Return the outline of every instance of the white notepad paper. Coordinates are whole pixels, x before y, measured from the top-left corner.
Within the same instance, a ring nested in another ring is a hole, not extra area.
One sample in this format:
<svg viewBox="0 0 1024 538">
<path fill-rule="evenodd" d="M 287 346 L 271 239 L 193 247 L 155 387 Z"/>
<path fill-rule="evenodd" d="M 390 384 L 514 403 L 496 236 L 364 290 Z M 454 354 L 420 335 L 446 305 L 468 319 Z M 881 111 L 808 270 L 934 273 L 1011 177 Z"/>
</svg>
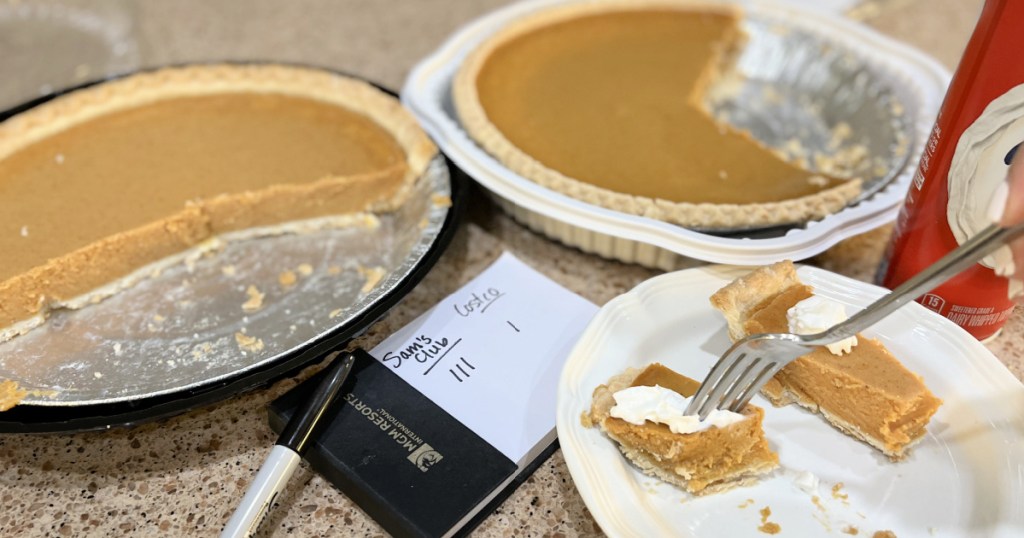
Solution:
<svg viewBox="0 0 1024 538">
<path fill-rule="evenodd" d="M 370 352 L 374 357 L 514 462 L 522 462 L 545 437 L 554 437 L 557 384 L 564 361 L 580 335 L 597 310 L 596 306 L 544 276 L 508 253 L 504 253 L 496 262 L 470 282 L 385 340 Z"/>
</svg>

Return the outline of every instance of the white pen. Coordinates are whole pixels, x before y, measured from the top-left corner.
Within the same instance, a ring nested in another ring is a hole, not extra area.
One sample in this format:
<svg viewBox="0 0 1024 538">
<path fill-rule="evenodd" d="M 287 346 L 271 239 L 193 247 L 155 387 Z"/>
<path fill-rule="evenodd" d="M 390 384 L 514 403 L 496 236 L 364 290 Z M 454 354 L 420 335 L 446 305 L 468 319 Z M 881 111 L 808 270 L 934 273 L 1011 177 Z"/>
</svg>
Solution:
<svg viewBox="0 0 1024 538">
<path fill-rule="evenodd" d="M 310 443 L 314 432 L 322 417 L 331 406 L 353 366 L 355 355 L 346 352 L 338 359 L 310 397 L 288 422 L 243 498 L 240 505 L 225 526 L 221 534 L 221 538 L 249 537 L 253 536 L 286 485 Z"/>
</svg>

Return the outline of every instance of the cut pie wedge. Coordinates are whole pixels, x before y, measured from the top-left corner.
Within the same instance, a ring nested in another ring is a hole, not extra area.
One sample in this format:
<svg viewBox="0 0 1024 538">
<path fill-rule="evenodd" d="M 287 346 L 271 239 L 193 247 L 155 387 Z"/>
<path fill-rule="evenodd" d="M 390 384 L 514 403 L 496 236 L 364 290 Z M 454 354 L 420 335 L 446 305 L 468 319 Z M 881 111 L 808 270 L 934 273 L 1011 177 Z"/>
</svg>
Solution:
<svg viewBox="0 0 1024 538">
<path fill-rule="evenodd" d="M 858 344 L 847 354 L 836 355 L 821 347 L 787 365 L 760 391 L 776 406 L 795 403 L 821 415 L 839 430 L 876 448 L 895 461 L 906 457 L 910 447 L 924 436 L 927 424 L 942 402 L 931 393 L 920 377 L 903 366 L 879 340 L 857 335 Z M 813 289 L 800 281 L 793 264 L 787 261 L 760 268 L 738 279 L 711 296 L 711 304 L 725 315 L 731 339 L 737 340 L 751 334 L 790 332 L 786 312 L 799 302 L 813 295 Z"/>
<path fill-rule="evenodd" d="M 644 473 L 673 484 L 697 495 L 713 493 L 752 483 L 778 466 L 778 457 L 770 448 L 764 435 L 762 424 L 764 410 L 750 404 L 743 409 L 741 419 L 723 427 L 713 426 L 691 433 L 674 433 L 666 424 L 647 421 L 637 425 L 612 415 L 616 403 L 615 394 L 630 387 L 663 387 L 685 397 L 693 396 L 700 383 L 655 362 L 643 369 L 630 368 L 594 390 L 591 410 L 581 418 L 585 427 L 598 426 L 617 443 L 622 453 Z"/>
<path fill-rule="evenodd" d="M 315 69 L 269 65 L 208 65 L 155 70 L 75 91 L 0 123 L 0 294 L 0 341 L 23 330 L 53 307 L 74 307 L 113 293 L 113 283 L 148 265 L 227 232 L 297 220 L 364 211 L 387 211 L 400 206 L 437 151 L 435 147 L 397 100 L 362 81 Z"/>
</svg>

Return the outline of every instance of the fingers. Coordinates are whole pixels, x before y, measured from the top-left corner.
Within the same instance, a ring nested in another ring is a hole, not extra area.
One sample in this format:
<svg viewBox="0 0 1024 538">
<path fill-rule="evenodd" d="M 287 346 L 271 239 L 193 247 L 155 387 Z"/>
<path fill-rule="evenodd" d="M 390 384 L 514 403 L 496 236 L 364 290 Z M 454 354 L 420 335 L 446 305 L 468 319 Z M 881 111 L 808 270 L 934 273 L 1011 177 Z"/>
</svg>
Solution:
<svg viewBox="0 0 1024 538">
<path fill-rule="evenodd" d="M 1007 226 L 1024 222 L 1024 156 L 1018 156 L 1012 162 L 1008 172 L 1009 193 L 1005 210 L 1000 225 Z M 1015 271 L 1014 278 L 1024 281 L 1024 236 L 1011 243 L 1010 247 L 1014 257 Z M 1017 299 L 1019 303 L 1024 297 L 1018 295 Z"/>
</svg>

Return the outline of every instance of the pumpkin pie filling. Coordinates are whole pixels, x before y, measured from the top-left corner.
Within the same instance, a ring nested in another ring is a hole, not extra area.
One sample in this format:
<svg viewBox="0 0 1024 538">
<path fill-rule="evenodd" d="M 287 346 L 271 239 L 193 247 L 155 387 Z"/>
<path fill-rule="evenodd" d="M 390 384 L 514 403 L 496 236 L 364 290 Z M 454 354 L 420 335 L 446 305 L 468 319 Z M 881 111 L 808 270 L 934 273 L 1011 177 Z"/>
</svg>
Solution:
<svg viewBox="0 0 1024 538">
<path fill-rule="evenodd" d="M 630 369 L 595 389 L 591 411 L 582 418 L 585 426 L 599 426 L 610 437 L 617 442 L 624 455 L 646 473 L 679 486 L 694 494 L 708 494 L 751 483 L 760 475 L 768 472 L 778 466 L 778 457 L 769 447 L 763 431 L 763 409 L 749 404 L 742 412 L 744 419 L 724 427 L 713 426 L 707 429 L 687 434 L 674 434 L 667 425 L 648 421 L 638 425 L 610 415 L 611 408 L 615 405 L 613 394 L 627 387 L 660 386 L 676 392 L 685 397 L 693 396 L 700 383 L 655 362 L 642 370 Z"/>
<path fill-rule="evenodd" d="M 395 99 L 360 81 L 312 69 L 267 65 L 239 66 L 213 65 L 166 69 L 135 75 L 71 93 L 0 123 L 0 253 L 0 338 L 8 327 L 71 301 L 159 260 L 178 253 L 222 233 L 294 220 L 398 207 L 437 150 Z"/>
<path fill-rule="evenodd" d="M 743 132 L 713 118 L 703 104 L 707 88 L 730 62 L 744 40 L 738 11 L 724 8 L 672 6 L 666 1 L 643 7 L 587 5 L 537 15 L 501 32 L 472 56 L 457 77 L 454 89 L 456 106 L 468 132 L 486 149 L 516 172 L 543 185 L 600 205 L 693 226 L 727 227 L 754 224 L 743 220 L 795 219 L 793 200 L 828 199 L 826 213 L 842 205 L 859 191 L 859 182 L 815 173 L 787 161 Z M 744 215 L 739 207 L 781 204 L 774 215 Z M 719 214 L 723 211 L 736 213 L 736 220 Z"/>
<path fill-rule="evenodd" d="M 3 204 L 0 220 L 1 281 L 105 237 L 173 215 L 189 201 L 287 183 L 305 183 L 324 178 L 371 173 L 405 166 L 404 152 L 387 132 L 364 116 L 339 107 L 304 98 L 270 94 L 226 94 L 171 99 L 103 116 L 44 139 L 0 161 L 0 199 L 19 201 Z"/>
<path fill-rule="evenodd" d="M 931 417 L 942 403 L 925 386 L 920 377 L 904 367 L 880 341 L 858 335 L 858 344 L 847 354 L 835 355 L 822 346 L 786 365 L 761 391 L 775 406 L 795 403 L 821 414 L 838 429 L 875 447 L 895 461 L 904 458 L 912 444 L 922 438 Z M 741 278 L 712 296 L 712 304 L 725 313 L 730 325 L 730 335 L 737 339 L 749 334 L 789 332 L 787 311 L 799 302 L 811 296 L 814 289 L 799 282 L 792 263 L 780 262 Z"/>
</svg>

